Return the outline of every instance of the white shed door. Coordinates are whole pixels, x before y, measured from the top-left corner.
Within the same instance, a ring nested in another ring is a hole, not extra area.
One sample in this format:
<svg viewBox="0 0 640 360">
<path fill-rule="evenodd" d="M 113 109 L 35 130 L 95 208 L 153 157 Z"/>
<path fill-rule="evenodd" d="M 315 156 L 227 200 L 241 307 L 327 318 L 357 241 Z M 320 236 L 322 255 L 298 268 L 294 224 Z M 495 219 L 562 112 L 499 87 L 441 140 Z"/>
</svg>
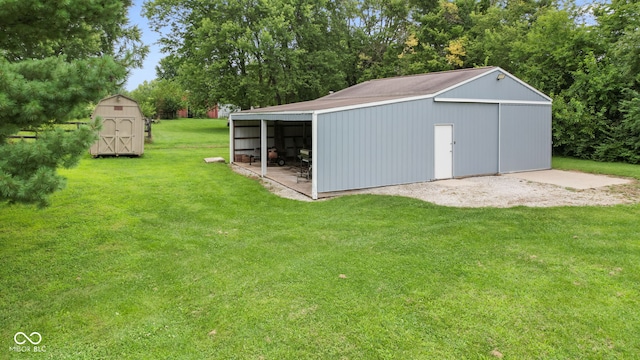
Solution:
<svg viewBox="0 0 640 360">
<path fill-rule="evenodd" d="M 434 131 L 434 165 L 435 163 L 434 175 L 435 179 L 449 179 L 453 177 L 453 125 L 436 125 Z"/>
</svg>

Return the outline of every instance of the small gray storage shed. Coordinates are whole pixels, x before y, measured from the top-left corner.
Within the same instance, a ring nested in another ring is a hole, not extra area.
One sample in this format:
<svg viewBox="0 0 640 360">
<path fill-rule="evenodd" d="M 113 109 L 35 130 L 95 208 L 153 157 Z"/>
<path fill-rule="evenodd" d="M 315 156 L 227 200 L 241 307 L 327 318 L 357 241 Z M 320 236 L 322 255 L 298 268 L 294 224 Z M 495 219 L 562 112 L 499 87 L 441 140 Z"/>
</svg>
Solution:
<svg viewBox="0 0 640 360">
<path fill-rule="evenodd" d="M 551 168 L 551 98 L 498 67 L 483 67 L 367 81 L 315 100 L 238 112 L 230 116 L 230 156 L 231 162 L 259 148 L 263 159 L 267 158 L 266 149 L 277 144 L 279 136 L 274 133 L 274 127 L 286 125 L 279 141 L 289 157 L 301 147 L 311 149 L 312 177 L 311 193 L 314 200 L 321 193 L 428 181 L 453 178 L 547 169 Z M 261 168 L 262 177 L 267 174 L 267 165 Z"/>
<path fill-rule="evenodd" d="M 145 125 L 145 120 L 142 112 L 137 102 L 130 98 L 123 95 L 114 95 L 103 99 L 98 103 L 91 117 L 102 117 L 102 129 L 99 134 L 99 140 L 89 149 L 92 156 L 109 155 L 113 155 L 117 156 L 124 155 L 142 155 L 144 151 Z"/>
</svg>

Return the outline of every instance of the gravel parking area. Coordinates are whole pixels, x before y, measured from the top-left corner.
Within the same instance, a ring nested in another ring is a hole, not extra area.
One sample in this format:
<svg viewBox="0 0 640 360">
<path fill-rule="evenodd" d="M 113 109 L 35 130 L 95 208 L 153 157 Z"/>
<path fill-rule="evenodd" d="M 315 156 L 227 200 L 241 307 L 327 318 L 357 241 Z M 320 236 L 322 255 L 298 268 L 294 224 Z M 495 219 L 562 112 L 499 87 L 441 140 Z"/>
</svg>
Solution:
<svg viewBox="0 0 640 360">
<path fill-rule="evenodd" d="M 343 195 L 360 194 L 375 194 L 411 197 L 440 205 L 456 207 L 505 207 L 524 206 L 533 207 L 610 205 L 640 202 L 640 184 L 634 180 L 607 177 L 603 183 L 607 184 L 611 179 L 616 185 L 607 185 L 588 188 L 575 188 L 544 183 L 511 176 L 483 176 L 468 178 L 437 181 L 367 189 L 344 192 Z M 279 196 L 302 201 L 311 201 L 308 197 L 265 178 L 262 182 L 266 187 Z M 581 173 L 570 172 L 568 175 L 579 177 Z M 583 174 L 591 178 L 595 175 Z"/>
</svg>

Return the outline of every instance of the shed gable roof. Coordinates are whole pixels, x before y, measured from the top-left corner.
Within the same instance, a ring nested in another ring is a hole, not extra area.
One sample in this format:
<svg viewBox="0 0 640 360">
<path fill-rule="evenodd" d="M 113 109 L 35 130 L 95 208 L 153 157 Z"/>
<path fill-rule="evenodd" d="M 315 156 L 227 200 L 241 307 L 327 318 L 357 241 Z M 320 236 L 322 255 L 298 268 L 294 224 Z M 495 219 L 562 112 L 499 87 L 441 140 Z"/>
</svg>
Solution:
<svg viewBox="0 0 640 360">
<path fill-rule="evenodd" d="M 106 97 L 100 100 L 98 104 L 109 101 L 109 100 L 121 98 L 132 102 L 136 104 L 137 105 L 139 105 L 137 101 L 134 99 L 128 96 L 120 94 L 115 94 Z"/>
</svg>

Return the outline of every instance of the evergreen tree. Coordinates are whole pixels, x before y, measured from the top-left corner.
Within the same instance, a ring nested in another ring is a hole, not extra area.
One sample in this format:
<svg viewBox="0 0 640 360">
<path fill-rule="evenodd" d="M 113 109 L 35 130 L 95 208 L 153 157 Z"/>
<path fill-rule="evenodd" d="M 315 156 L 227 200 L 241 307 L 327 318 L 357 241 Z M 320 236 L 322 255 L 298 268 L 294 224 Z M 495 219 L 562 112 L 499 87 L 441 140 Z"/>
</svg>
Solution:
<svg viewBox="0 0 640 360">
<path fill-rule="evenodd" d="M 80 157 L 96 139 L 97 121 L 71 132 L 60 129 L 56 125 L 88 115 L 87 105 L 116 90 L 122 85 L 129 67 L 139 65 L 148 49 L 141 45 L 139 28 L 127 25 L 127 10 L 132 2 L 119 0 L 88 1 L 84 0 L 44 1 L 5 0 L 0 8 L 0 91 L 0 202 L 34 203 L 43 206 L 47 204 L 49 195 L 64 186 L 64 179 L 55 172 L 60 167 L 67 168 L 76 165 Z M 38 131 L 38 138 L 33 141 L 17 140 L 10 137 L 22 130 Z"/>
</svg>

